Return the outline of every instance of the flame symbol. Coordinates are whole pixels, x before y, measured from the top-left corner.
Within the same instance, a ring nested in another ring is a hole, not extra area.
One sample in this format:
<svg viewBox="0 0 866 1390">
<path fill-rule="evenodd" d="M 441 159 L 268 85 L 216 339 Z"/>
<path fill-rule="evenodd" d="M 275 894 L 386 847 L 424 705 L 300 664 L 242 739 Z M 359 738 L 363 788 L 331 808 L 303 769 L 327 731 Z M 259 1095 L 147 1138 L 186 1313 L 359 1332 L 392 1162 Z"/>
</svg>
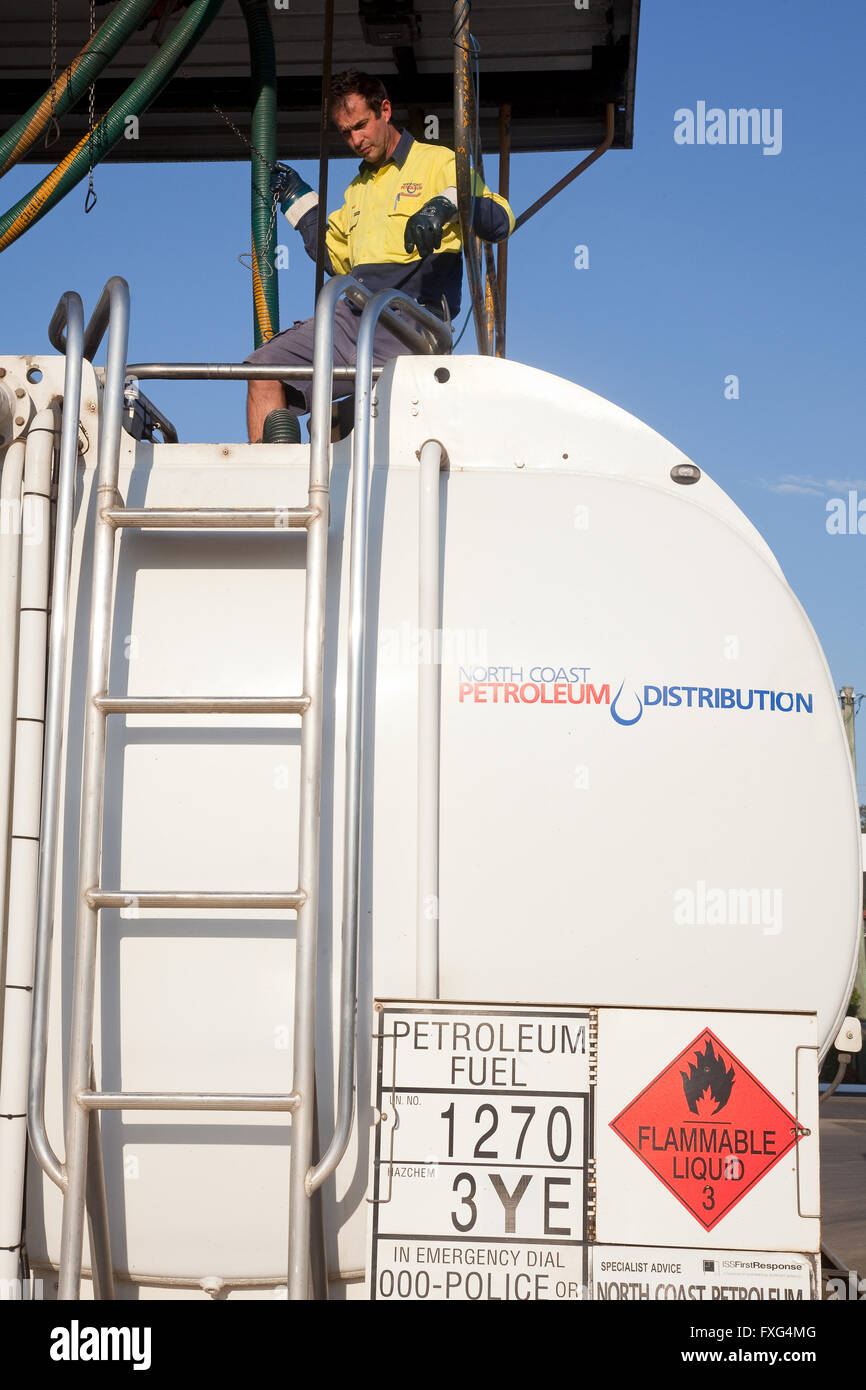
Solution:
<svg viewBox="0 0 866 1390">
<path fill-rule="evenodd" d="M 694 1109 L 700 1119 L 707 1119 L 716 1112 L 713 1110 L 714 1100 L 709 1085 L 697 1098 Z"/>
<path fill-rule="evenodd" d="M 716 1103 L 712 1115 L 717 1113 L 728 1103 L 735 1077 L 734 1069 L 726 1067 L 725 1061 L 714 1053 L 712 1040 L 708 1038 L 703 1052 L 698 1051 L 694 1063 L 689 1063 L 689 1073 L 681 1072 L 684 1092 L 690 1112 L 700 1115 L 713 1099 Z"/>
<path fill-rule="evenodd" d="M 635 695 L 638 705 L 638 713 L 631 719 L 625 718 L 617 713 L 617 705 L 624 686 L 624 682 L 622 682 L 614 698 L 610 707 L 610 712 L 613 719 L 619 724 L 625 726 L 631 726 L 638 722 L 642 716 L 643 710 L 643 704 L 639 695 Z"/>
</svg>

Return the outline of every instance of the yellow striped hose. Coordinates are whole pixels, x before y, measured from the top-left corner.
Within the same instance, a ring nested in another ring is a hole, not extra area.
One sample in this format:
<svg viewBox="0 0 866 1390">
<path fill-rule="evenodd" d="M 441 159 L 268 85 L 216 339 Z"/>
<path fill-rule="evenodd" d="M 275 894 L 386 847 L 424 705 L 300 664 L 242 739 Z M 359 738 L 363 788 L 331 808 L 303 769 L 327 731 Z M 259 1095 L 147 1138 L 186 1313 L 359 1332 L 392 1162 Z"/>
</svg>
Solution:
<svg viewBox="0 0 866 1390">
<path fill-rule="evenodd" d="M 127 117 L 142 114 L 155 99 L 219 12 L 224 0 L 194 0 L 157 53 L 96 126 L 92 138 L 92 155 L 94 164 L 103 158 L 123 136 Z M 88 133 L 51 173 L 0 218 L 0 251 L 4 250 L 66 195 L 88 172 L 91 156 L 91 139 Z"/>
<path fill-rule="evenodd" d="M 121 0 L 68 66 L 41 98 L 0 137 L 0 176 L 7 172 L 31 147 L 53 117 L 59 120 L 78 100 L 135 29 L 139 27 L 153 8 L 153 0 Z"/>
<path fill-rule="evenodd" d="M 276 330 L 271 315 L 270 298 L 266 291 L 261 275 L 254 237 L 253 236 L 251 258 L 253 282 L 254 328 L 257 347 L 268 341 L 275 335 Z M 272 273 L 269 279 L 274 278 Z"/>
</svg>

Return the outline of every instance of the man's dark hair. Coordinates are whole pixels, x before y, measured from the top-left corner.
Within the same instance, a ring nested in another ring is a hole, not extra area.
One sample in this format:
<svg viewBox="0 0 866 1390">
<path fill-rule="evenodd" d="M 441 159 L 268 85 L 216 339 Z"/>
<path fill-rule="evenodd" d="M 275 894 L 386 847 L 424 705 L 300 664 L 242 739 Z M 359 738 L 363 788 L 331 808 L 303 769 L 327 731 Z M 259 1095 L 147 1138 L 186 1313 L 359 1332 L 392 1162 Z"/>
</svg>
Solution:
<svg viewBox="0 0 866 1390">
<path fill-rule="evenodd" d="M 378 118 L 381 114 L 382 101 L 389 99 L 387 91 L 382 81 L 371 74 L 352 69 L 335 75 L 331 81 L 329 108 L 331 112 L 345 104 L 347 97 L 354 94 L 364 98 L 368 106 Z"/>
</svg>

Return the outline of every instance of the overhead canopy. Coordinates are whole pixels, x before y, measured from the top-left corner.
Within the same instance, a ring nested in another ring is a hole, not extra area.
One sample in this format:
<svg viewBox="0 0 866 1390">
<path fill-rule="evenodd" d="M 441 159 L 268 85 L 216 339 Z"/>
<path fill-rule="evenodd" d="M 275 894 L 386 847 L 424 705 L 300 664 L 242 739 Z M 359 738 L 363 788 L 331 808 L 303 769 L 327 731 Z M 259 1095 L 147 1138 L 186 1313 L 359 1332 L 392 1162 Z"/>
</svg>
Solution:
<svg viewBox="0 0 866 1390">
<path fill-rule="evenodd" d="M 499 104 L 510 103 L 512 111 L 511 147 L 514 152 L 590 149 L 603 140 L 606 102 L 616 103 L 614 147 L 629 148 L 632 143 L 639 0 L 591 0 L 584 9 L 567 0 L 472 0 L 469 29 L 479 44 L 480 118 L 484 151 L 498 148 Z M 386 82 L 395 110 L 394 120 L 423 138 L 428 116 L 438 117 L 438 141 L 452 143 L 452 2 L 445 0 L 335 0 L 333 72 L 354 66 L 376 74 Z M 237 0 L 229 0 L 181 70 L 140 120 L 137 140 L 121 140 L 107 159 L 118 162 L 249 159 L 249 150 L 213 109 L 215 102 L 248 134 L 250 103 L 249 56 L 246 28 Z M 278 147 L 282 158 L 297 160 L 318 157 L 319 145 L 324 0 L 270 0 L 278 73 Z M 43 94 L 51 81 L 51 0 L 6 0 L 0 67 L 0 129 L 6 129 Z M 153 11 L 168 10 L 168 19 L 150 21 L 123 48 L 96 82 L 96 116 L 103 114 L 156 51 L 154 35 L 159 22 L 158 41 L 169 33 L 183 7 L 162 0 Z M 57 73 L 83 48 L 90 34 L 89 0 L 57 0 Z M 87 100 L 63 118 L 61 138 L 46 151 L 40 139 L 26 157 L 29 163 L 57 163 L 87 131 Z M 330 142 L 334 157 L 349 153 L 334 132 Z M 96 4 L 97 26 L 112 6 Z"/>
</svg>

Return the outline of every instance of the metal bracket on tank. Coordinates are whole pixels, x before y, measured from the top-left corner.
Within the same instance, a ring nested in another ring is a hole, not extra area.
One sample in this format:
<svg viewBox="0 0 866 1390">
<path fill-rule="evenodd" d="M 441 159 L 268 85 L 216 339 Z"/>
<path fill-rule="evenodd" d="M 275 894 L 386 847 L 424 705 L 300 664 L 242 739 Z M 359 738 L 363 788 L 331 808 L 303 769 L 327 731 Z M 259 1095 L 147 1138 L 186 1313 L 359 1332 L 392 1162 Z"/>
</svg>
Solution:
<svg viewBox="0 0 866 1390">
<path fill-rule="evenodd" d="M 586 1121 L 589 1134 L 586 1181 L 585 1214 L 585 1241 L 594 1242 L 596 1237 L 597 1191 L 597 1175 L 595 1153 L 595 1105 L 598 1074 L 598 1008 L 590 1008 L 588 1028 L 589 1048 L 589 1092 Z"/>
<path fill-rule="evenodd" d="M 396 1032 L 375 1032 L 371 1034 L 372 1041 L 383 1043 L 390 1039 L 394 1044 L 395 1054 L 390 1095 L 390 1111 L 377 1111 L 375 1123 L 380 1126 L 387 1125 L 390 1135 L 387 1160 L 380 1157 L 379 1168 L 384 1161 L 388 1166 L 388 1195 L 384 1197 L 366 1197 L 368 1204 L 381 1205 L 389 1203 L 392 1199 L 394 1134 L 398 1124 L 396 1100 Z"/>
<path fill-rule="evenodd" d="M 819 1051 L 818 1046 L 808 1045 L 798 1045 L 795 1049 L 795 1115 L 798 1127 L 798 1138 L 812 1135 L 812 1130 L 799 1125 L 799 1053 L 804 1052 L 813 1052 L 817 1055 Z M 800 1166 L 799 1141 L 794 1145 L 796 1181 L 797 1209 L 798 1216 L 804 1219 L 811 1219 L 820 1220 L 820 1213 L 806 1213 L 802 1211 L 800 1204 Z"/>
</svg>

